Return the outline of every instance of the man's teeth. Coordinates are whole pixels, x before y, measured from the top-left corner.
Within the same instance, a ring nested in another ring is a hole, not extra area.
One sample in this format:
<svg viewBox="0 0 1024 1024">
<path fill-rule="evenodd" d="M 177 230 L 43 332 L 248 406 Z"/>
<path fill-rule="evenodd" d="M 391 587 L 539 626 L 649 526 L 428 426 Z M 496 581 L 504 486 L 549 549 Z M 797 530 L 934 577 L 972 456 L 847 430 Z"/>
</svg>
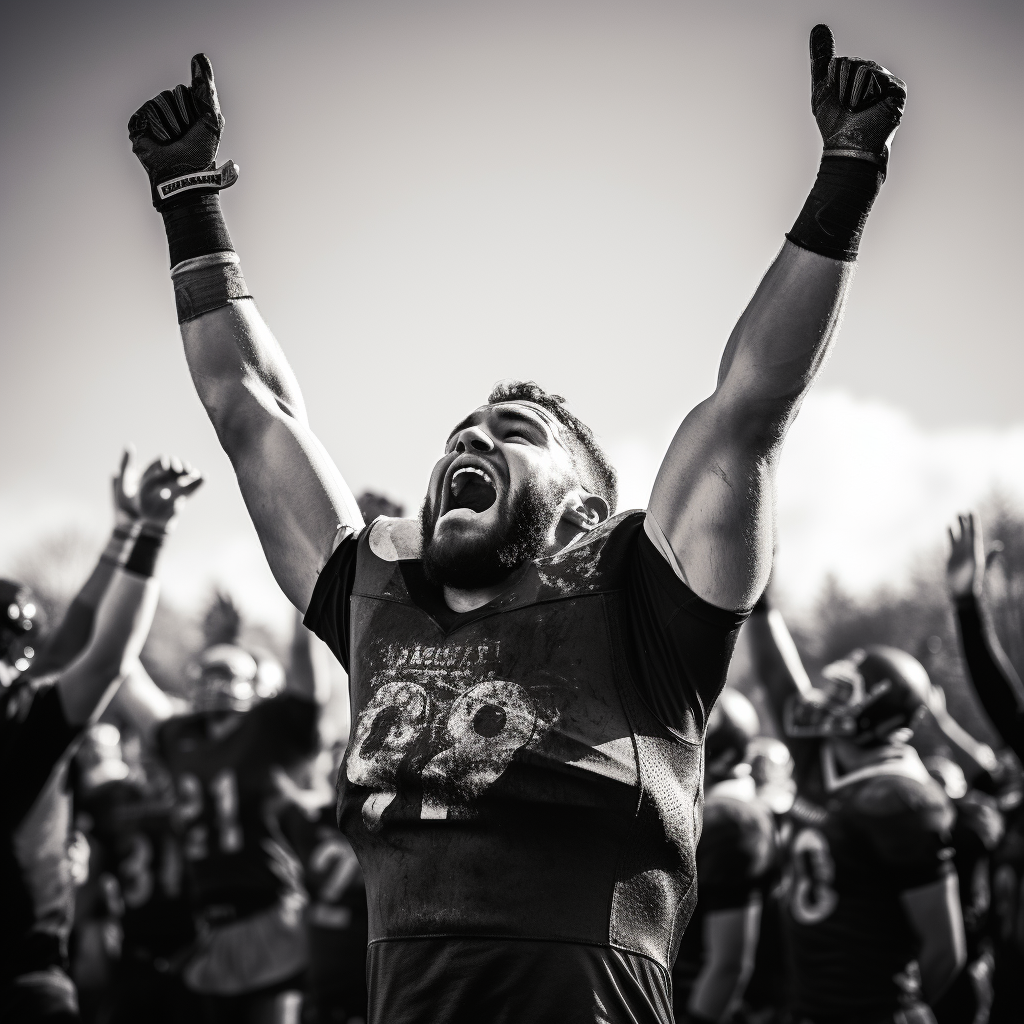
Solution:
<svg viewBox="0 0 1024 1024">
<path fill-rule="evenodd" d="M 461 467 L 453 476 L 451 483 L 451 490 L 453 494 L 457 493 L 457 489 L 456 483 L 460 476 L 469 473 L 475 474 L 481 477 L 485 482 L 493 487 L 494 485 L 490 476 L 480 468 L 472 466 Z"/>
</svg>

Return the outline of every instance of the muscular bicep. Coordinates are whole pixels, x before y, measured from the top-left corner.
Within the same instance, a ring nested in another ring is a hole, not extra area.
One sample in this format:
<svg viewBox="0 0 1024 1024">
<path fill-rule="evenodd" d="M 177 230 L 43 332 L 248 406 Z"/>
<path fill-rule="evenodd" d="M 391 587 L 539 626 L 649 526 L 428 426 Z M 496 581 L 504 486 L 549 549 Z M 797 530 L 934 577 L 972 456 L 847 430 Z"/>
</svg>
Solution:
<svg viewBox="0 0 1024 1024">
<path fill-rule="evenodd" d="M 299 387 L 278 343 L 250 300 L 241 300 L 181 325 L 187 359 L 195 386 L 236 473 L 240 489 L 275 578 L 293 604 L 305 612 L 319 572 L 329 556 L 339 533 L 362 526 L 355 500 L 330 456 L 310 429 Z"/>
<path fill-rule="evenodd" d="M 773 549 L 775 472 L 781 444 L 803 398 L 822 366 L 838 327 L 852 265 L 823 257 L 787 242 L 740 318 L 726 346 L 715 393 L 687 416 L 674 438 L 657 477 L 649 509 L 669 541 L 690 588 L 708 602 L 730 610 L 750 607 L 767 582 Z"/>
</svg>

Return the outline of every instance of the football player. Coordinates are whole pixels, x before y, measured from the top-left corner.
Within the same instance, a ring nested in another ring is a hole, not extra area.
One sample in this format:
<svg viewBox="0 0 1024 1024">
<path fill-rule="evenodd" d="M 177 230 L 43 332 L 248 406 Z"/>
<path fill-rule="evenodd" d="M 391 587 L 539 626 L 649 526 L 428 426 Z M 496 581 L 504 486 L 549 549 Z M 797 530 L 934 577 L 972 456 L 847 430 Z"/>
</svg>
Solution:
<svg viewBox="0 0 1024 1024">
<path fill-rule="evenodd" d="M 118 493 L 118 525 L 98 565 L 71 606 L 50 647 L 39 659 L 50 674 L 36 679 L 20 672 L 31 665 L 24 638 L 34 636 L 38 605 L 26 589 L 6 583 L 5 627 L 0 632 L 0 766 L 5 780 L 0 795 L 0 908 L 0 1019 L 6 1022 L 78 1019 L 77 995 L 66 970 L 73 897 L 68 845 L 71 806 L 65 779 L 73 743 L 106 705 L 127 667 L 137 658 L 152 620 L 158 589 L 153 573 L 162 541 L 183 501 L 201 484 L 201 477 L 175 459 L 158 459 L 146 471 L 135 493 L 128 493 L 129 462 L 126 457 L 114 488 Z"/>
<path fill-rule="evenodd" d="M 934 1020 L 927 1004 L 936 1002 L 967 961 L 964 928 L 949 841 L 955 815 L 951 803 L 908 742 L 914 726 L 932 698 L 928 676 L 921 664 L 905 652 L 883 647 L 859 650 L 824 669 L 819 686 L 812 687 L 780 614 L 764 596 L 747 623 L 757 666 L 794 757 L 798 796 L 790 813 L 794 828 L 788 851 L 790 879 L 786 923 L 793 955 L 794 1015 L 811 1021 L 894 1022 Z"/>
<path fill-rule="evenodd" d="M 88 828 L 90 843 L 95 846 L 101 885 L 111 908 L 115 909 L 121 931 L 120 954 L 115 963 L 113 982 L 104 1017 L 113 1024 L 127 1024 L 143 1020 L 157 1024 L 177 1024 L 197 1014 L 196 1001 L 181 983 L 179 967 L 185 952 L 194 937 L 193 920 L 185 886 L 183 854 L 173 821 L 173 792 L 170 780 L 157 763 L 140 763 L 130 768 L 122 759 L 118 729 L 106 723 L 96 728 L 104 731 L 78 753 L 81 767 L 77 807 Z"/>
<path fill-rule="evenodd" d="M 351 492 L 310 427 L 295 376 L 248 292 L 217 195 L 238 176 L 233 163 L 214 166 L 224 124 L 208 58 L 194 57 L 191 84 L 161 93 L 131 117 L 128 132 L 167 230 L 179 323 L 195 386 L 232 464 L 269 562 L 285 593 L 350 673 L 353 734 L 339 778 L 339 821 L 364 866 L 370 917 L 370 1017 L 371 1021 L 669 1020 L 671 1013 L 670 969 L 694 902 L 702 744 L 707 718 L 723 685 L 738 627 L 767 580 L 772 551 L 774 479 L 782 441 L 835 338 L 865 221 L 884 177 L 906 96 L 904 84 L 873 61 L 836 56 L 831 31 L 820 24 L 811 33 L 811 106 L 824 142 L 822 164 L 806 204 L 727 344 L 715 393 L 687 415 L 662 465 L 647 511 L 615 515 L 616 476 L 591 432 L 555 397 L 531 382 L 503 385 L 453 427 L 432 472 L 420 520 L 379 519 L 366 530 Z"/>
<path fill-rule="evenodd" d="M 748 744 L 759 732 L 758 714 L 748 699 L 737 690 L 725 688 L 709 717 L 705 745 L 705 798 L 703 831 L 697 848 L 698 900 L 672 972 L 676 1022 L 728 1021 L 739 1007 L 754 967 L 764 895 L 776 860 L 774 823 L 770 809 L 758 798 L 747 755 Z"/>
<path fill-rule="evenodd" d="M 166 695 L 143 672 L 133 671 L 118 697 L 117 708 L 140 730 L 174 779 L 177 815 L 193 910 L 199 929 L 197 949 L 182 969 L 185 985 L 200 997 L 210 1021 L 267 1024 L 289 1021 L 299 1008 L 308 954 L 304 915 L 306 901 L 301 866 L 280 828 L 280 812 L 289 797 L 286 772 L 317 753 L 319 706 L 327 697 L 302 675 L 286 675 L 279 661 L 270 656 L 258 657 L 241 645 L 220 643 L 202 652 L 196 673 L 193 710 L 176 715 Z"/>
<path fill-rule="evenodd" d="M 950 532 L 951 550 L 947 565 L 947 581 L 955 607 L 965 660 L 971 682 L 993 726 L 1017 758 L 1024 759 L 1024 686 L 1000 643 L 984 609 L 984 582 L 986 559 L 981 522 L 972 514 L 961 516 Z M 994 1024 L 1020 1020 L 1024 999 L 1024 803 L 1020 798 L 1019 786 L 1010 786 L 1002 803 L 1006 816 L 1006 833 L 992 860 L 993 935 L 995 968 L 993 981 L 994 993 L 990 1021 Z"/>
<path fill-rule="evenodd" d="M 960 765 L 944 755 L 934 754 L 924 758 L 924 763 L 929 772 L 942 786 L 956 809 L 956 820 L 952 833 L 953 860 L 958 876 L 967 947 L 967 965 L 935 1006 L 937 1024 L 972 1024 L 981 1015 L 987 1014 L 992 1002 L 992 958 L 988 946 L 991 900 L 991 856 L 1004 836 L 1004 821 L 993 796 L 969 786 L 964 772 Z"/>
</svg>

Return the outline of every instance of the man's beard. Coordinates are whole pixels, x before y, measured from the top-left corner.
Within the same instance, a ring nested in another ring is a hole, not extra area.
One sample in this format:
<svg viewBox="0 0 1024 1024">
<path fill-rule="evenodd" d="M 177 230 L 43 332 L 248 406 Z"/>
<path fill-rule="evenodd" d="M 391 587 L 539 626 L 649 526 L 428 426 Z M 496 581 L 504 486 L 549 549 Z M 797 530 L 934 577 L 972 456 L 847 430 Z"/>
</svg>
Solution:
<svg viewBox="0 0 1024 1024">
<path fill-rule="evenodd" d="M 514 494 L 506 493 L 498 510 L 496 525 L 488 534 L 470 539 L 456 535 L 452 529 L 440 540 L 433 536 L 438 516 L 428 497 L 421 508 L 422 562 L 426 576 L 433 584 L 463 590 L 479 589 L 502 582 L 524 563 L 540 557 L 546 549 L 550 532 L 561 502 L 561 495 L 546 493 L 532 479 Z"/>
</svg>

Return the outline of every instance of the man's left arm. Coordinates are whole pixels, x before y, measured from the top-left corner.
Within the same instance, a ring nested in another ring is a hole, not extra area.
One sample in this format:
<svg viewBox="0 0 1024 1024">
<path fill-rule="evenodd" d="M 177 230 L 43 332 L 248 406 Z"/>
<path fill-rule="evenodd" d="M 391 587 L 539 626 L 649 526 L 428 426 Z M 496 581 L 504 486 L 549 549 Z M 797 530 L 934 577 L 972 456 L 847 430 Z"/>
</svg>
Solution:
<svg viewBox="0 0 1024 1024">
<path fill-rule="evenodd" d="M 646 529 L 658 548 L 669 546 L 676 571 L 693 592 L 711 604 L 735 610 L 750 608 L 768 581 L 773 551 L 775 474 L 782 443 L 802 401 L 824 363 L 839 326 L 865 220 L 885 175 L 890 141 L 900 121 L 906 95 L 905 85 L 877 64 L 857 58 L 835 57 L 832 34 L 823 24 L 811 32 L 812 109 L 825 144 L 817 181 L 782 249 L 734 329 L 726 347 L 715 393 L 687 416 L 669 448 L 653 490 Z"/>
</svg>

